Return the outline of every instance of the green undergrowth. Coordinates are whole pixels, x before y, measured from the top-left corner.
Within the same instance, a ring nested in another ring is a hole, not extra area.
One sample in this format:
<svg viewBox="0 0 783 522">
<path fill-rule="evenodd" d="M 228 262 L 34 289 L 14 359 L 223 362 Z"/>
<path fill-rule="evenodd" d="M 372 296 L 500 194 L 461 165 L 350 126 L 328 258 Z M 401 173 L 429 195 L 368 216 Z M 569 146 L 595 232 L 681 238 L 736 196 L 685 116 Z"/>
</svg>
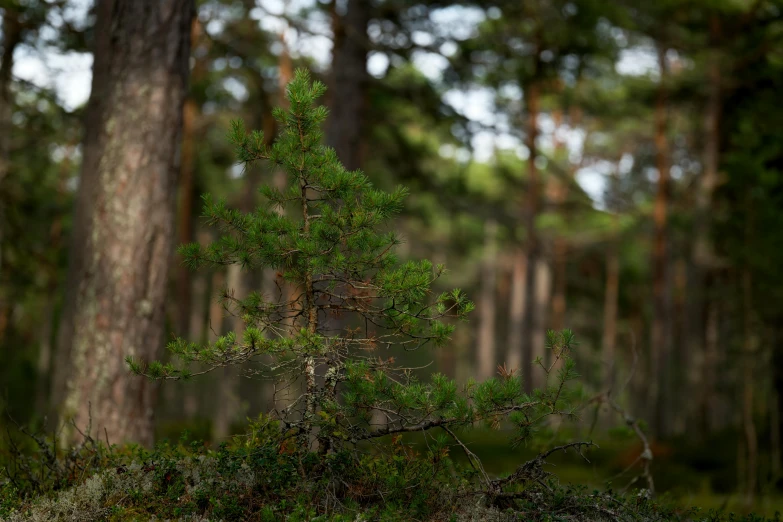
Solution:
<svg viewBox="0 0 783 522">
<path fill-rule="evenodd" d="M 162 443 L 150 451 L 139 447 L 105 448 L 96 443 L 75 459 L 65 456 L 72 472 L 65 476 L 43 471 L 52 469 L 45 451 L 31 456 L 4 479 L 0 491 L 0 519 L 12 521 L 31 520 L 100 520 L 121 521 L 140 520 L 363 521 L 473 521 L 670 520 L 725 520 L 762 521 L 761 517 L 711 514 L 677 508 L 672 502 L 648 499 L 638 492 L 623 496 L 561 481 L 554 475 L 531 473 L 529 478 L 493 497 L 480 491 L 481 478 L 459 457 L 460 449 L 436 437 L 423 446 L 399 437 L 383 443 L 382 451 L 369 447 L 354 451 L 341 451 L 325 455 L 297 450 L 294 439 L 287 439 L 267 420 L 252 423 L 248 433 L 217 449 L 183 438 L 176 443 Z M 557 461 L 588 467 L 580 456 L 571 451 L 557 455 Z M 49 477 L 42 481 L 34 477 Z"/>
</svg>

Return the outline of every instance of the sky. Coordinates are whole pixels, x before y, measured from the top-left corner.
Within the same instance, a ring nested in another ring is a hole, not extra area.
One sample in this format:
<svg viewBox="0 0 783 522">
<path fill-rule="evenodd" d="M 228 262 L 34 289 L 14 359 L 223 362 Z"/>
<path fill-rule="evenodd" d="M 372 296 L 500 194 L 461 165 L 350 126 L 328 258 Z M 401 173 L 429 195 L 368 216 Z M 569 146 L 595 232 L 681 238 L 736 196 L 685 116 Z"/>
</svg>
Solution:
<svg viewBox="0 0 783 522">
<path fill-rule="evenodd" d="M 39 86 L 54 88 L 65 108 L 71 110 L 80 106 L 88 101 L 91 83 L 92 55 L 88 53 L 64 52 L 54 49 L 41 50 L 22 46 L 16 52 L 13 75 Z M 331 58 L 330 28 L 328 19 L 315 17 L 310 22 L 311 35 L 302 35 L 287 26 L 281 15 L 311 5 L 313 0 L 259 0 L 260 7 L 250 13 L 266 31 L 285 32 L 287 43 L 294 51 L 311 57 L 323 68 L 327 68 Z M 471 120 L 486 123 L 494 122 L 493 94 L 489 89 L 479 88 L 469 91 L 449 90 L 443 98 L 458 111 Z M 529 153 L 519 140 L 508 133 L 481 131 L 474 136 L 472 143 L 474 161 L 490 162 L 496 149 L 511 149 L 524 159 Z M 451 7 L 435 11 L 432 20 L 457 38 L 468 37 L 473 27 L 482 20 L 484 15 L 478 10 L 459 7 Z M 619 73 L 630 75 L 656 74 L 658 65 L 654 53 L 641 47 L 621 52 L 616 68 Z M 595 167 L 581 169 L 577 174 L 577 181 L 593 199 L 597 207 L 602 207 L 602 197 L 608 172 Z M 447 64 L 446 58 L 433 53 L 422 53 L 415 54 L 414 63 L 430 80 L 438 81 Z M 581 149 L 583 134 L 577 129 L 557 128 L 558 137 L 568 145 L 572 156 L 578 157 Z M 390 63 L 385 55 L 373 52 L 368 59 L 368 72 L 377 77 L 382 77 Z M 84 20 L 92 0 L 72 0 L 66 16 L 72 20 Z M 541 119 L 541 147 L 545 150 L 551 146 L 553 134 L 556 130 L 551 120 L 544 115 Z M 467 151 L 444 150 L 444 154 L 456 154 L 459 159 L 468 160 Z M 414 39 L 426 40 L 429 34 L 413 34 Z M 219 30 L 219 26 L 207 26 L 207 30 Z"/>
</svg>

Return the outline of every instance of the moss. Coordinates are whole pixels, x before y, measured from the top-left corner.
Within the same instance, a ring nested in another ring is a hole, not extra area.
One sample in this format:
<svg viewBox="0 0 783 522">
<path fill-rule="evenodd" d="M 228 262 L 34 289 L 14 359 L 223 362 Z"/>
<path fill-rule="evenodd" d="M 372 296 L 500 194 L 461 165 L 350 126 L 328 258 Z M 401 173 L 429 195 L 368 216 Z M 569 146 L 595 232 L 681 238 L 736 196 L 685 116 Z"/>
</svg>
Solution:
<svg viewBox="0 0 783 522">
<path fill-rule="evenodd" d="M 472 473 L 447 457 L 412 452 L 411 447 L 397 442 L 391 452 L 358 454 L 344 451 L 326 456 L 300 452 L 271 438 L 260 440 L 241 437 L 215 451 L 199 443 L 161 444 L 153 452 L 137 448 L 116 448 L 105 464 L 64 490 L 53 490 L 22 500 L 22 494 L 8 483 L 0 489 L 0 519 L 12 522 L 27 520 L 190 520 L 387 521 L 420 520 L 465 522 L 472 521 L 553 520 L 571 521 L 632 520 L 744 520 L 751 522 L 762 518 L 733 518 L 676 509 L 667 502 L 653 502 L 638 494 L 624 497 L 576 486 L 560 484 L 553 476 L 541 482 L 531 481 L 506 491 L 520 493 L 516 500 L 491 499 L 478 493 Z"/>
</svg>

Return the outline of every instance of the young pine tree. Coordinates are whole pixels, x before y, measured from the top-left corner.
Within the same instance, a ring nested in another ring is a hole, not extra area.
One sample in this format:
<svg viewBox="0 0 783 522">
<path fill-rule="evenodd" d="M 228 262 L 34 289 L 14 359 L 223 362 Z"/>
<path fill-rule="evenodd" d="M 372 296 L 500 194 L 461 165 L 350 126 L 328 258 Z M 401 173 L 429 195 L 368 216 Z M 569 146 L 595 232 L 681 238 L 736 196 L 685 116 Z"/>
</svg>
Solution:
<svg viewBox="0 0 783 522">
<path fill-rule="evenodd" d="M 452 319 L 464 319 L 474 306 L 459 289 L 433 297 L 430 287 L 445 271 L 428 261 L 399 263 L 393 248 L 401 242 L 388 228 L 393 217 L 401 210 L 407 191 L 401 187 L 390 193 L 375 189 L 361 171 L 346 171 L 331 148 L 322 145 L 321 127 L 328 111 L 314 102 L 326 91 L 323 83 L 311 81 L 307 72 L 298 70 L 286 93 L 291 107 L 273 112 L 283 131 L 271 147 L 266 146 L 261 132 L 247 134 L 241 122 L 234 122 L 230 135 L 241 163 L 264 162 L 287 173 L 288 187 L 282 191 L 267 186 L 260 189 L 266 203 L 248 215 L 205 197 L 205 215 L 210 225 L 220 228 L 220 239 L 205 248 L 193 243 L 179 248 L 187 263 L 193 267 L 238 264 L 248 270 L 272 268 L 281 274 L 291 291 L 266 296 L 256 292 L 240 300 L 226 292 L 223 296 L 227 309 L 241 316 L 246 326 L 241 338 L 231 332 L 206 347 L 177 339 L 168 348 L 185 363 L 181 368 L 157 362 L 147 365 L 128 359 L 132 371 L 157 379 L 181 379 L 191 377 L 186 364 L 197 362 L 207 366 L 199 373 L 256 359 L 267 377 L 282 380 L 299 391 L 288 405 L 275 413 L 286 432 L 297 434 L 305 444 L 317 439 L 321 452 L 385 435 L 439 428 L 456 439 L 452 428 L 485 421 L 495 426 L 507 419 L 519 429 L 521 440 L 542 417 L 564 413 L 563 384 L 576 375 L 567 351 L 573 340 L 570 332 L 549 335 L 554 360 L 566 360 L 555 382 L 531 396 L 523 394 L 520 379 L 503 368 L 500 377 L 459 389 L 455 382 L 436 374 L 430 383 L 418 383 L 409 369 L 397 367 L 387 352 L 392 349 L 412 350 L 446 344 L 453 329 Z M 373 414 L 385 417 L 384 427 L 371 426 Z M 341 316 L 344 327 L 338 331 L 332 317 Z"/>
</svg>

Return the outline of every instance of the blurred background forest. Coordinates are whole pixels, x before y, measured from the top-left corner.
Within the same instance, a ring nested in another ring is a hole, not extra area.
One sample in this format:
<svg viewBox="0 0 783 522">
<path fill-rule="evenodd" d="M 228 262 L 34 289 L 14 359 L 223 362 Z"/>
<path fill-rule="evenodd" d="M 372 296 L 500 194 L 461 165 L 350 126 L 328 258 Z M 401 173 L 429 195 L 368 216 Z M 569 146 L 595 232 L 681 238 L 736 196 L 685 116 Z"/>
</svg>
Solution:
<svg viewBox="0 0 783 522">
<path fill-rule="evenodd" d="M 254 208 L 260 184 L 280 184 L 274 170 L 238 167 L 226 137 L 230 120 L 241 116 L 249 127 L 274 135 L 273 106 L 282 104 L 282 89 L 296 67 L 306 67 L 329 86 L 326 139 L 349 169 L 362 168 L 379 187 L 409 186 L 407 210 L 395 225 L 406 239 L 400 254 L 447 264 L 444 288 L 460 286 L 477 302 L 470 324 L 460 326 L 447 349 L 417 351 L 409 360 L 463 381 L 496 375 L 498 365 L 521 370 L 529 386 L 538 386 L 531 360 L 545 356 L 545 330 L 571 328 L 581 343 L 575 355 L 587 398 L 609 391 L 628 413 L 640 419 L 651 437 L 657 489 L 692 503 L 771 512 L 781 508 L 781 398 L 783 380 L 783 0 L 659 0 L 652 2 L 585 0 L 437 1 L 381 0 L 201 0 L 190 26 L 189 87 L 184 99 L 171 244 L 209 241 L 213 232 L 200 218 L 201 194 L 210 193 L 247 212 Z M 83 221 L 74 211 L 88 175 L 81 162 L 88 157 L 90 114 L 86 109 L 93 50 L 106 30 L 89 1 L 0 0 L 2 18 L 0 79 L 0 425 L 51 423 L 68 359 L 60 326 L 74 305 L 68 279 Z M 245 419 L 269 408 L 272 388 L 227 371 L 180 385 L 155 385 L 154 439 L 177 438 L 183 430 L 217 443 L 242 430 Z M 189 271 L 172 250 L 158 269 L 168 275 L 160 320 L 165 332 L 151 353 L 162 354 L 163 341 L 178 335 L 199 342 L 242 327 L 241 320 L 226 314 L 217 298 L 221 292 L 275 291 L 275 274 L 247 274 L 237 269 Z M 640 441 L 623 429 L 623 418 L 587 403 L 572 431 L 590 435 L 604 448 L 592 467 L 560 468 L 563 478 L 601 485 L 635 461 Z M 492 452 L 502 433 L 471 436 L 497 473 L 523 458 Z M 146 219 L 126 222 L 144 234 Z"/>
</svg>

